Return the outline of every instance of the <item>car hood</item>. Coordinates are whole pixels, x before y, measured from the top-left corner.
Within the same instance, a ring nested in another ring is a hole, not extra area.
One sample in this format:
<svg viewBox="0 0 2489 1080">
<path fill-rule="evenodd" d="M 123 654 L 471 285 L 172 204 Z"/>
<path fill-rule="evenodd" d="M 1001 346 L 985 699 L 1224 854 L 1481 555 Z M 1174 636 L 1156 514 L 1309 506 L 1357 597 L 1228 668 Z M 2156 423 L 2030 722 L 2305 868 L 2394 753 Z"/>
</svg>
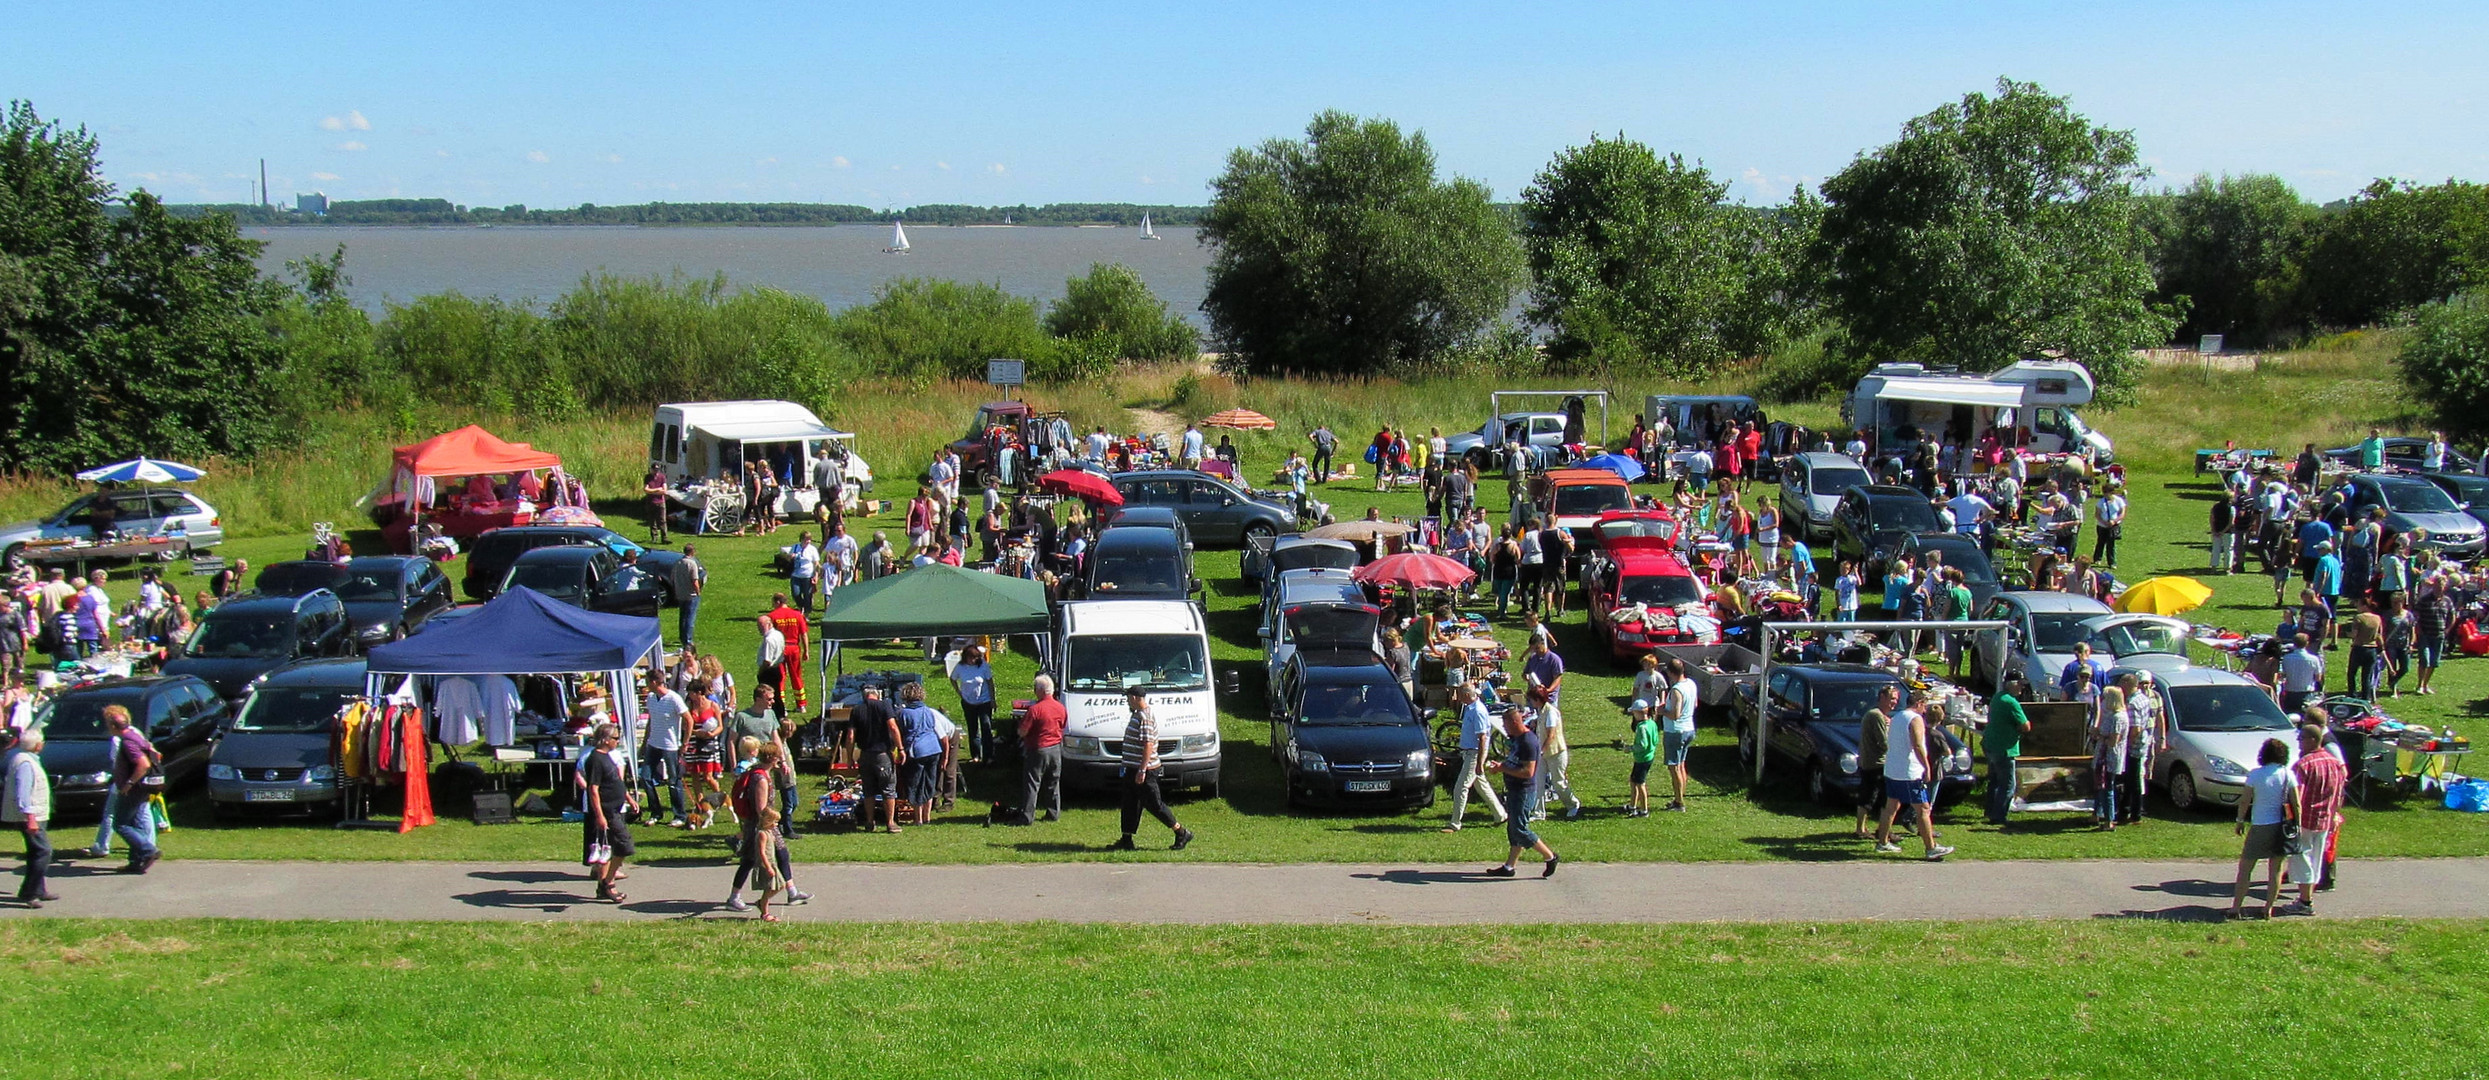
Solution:
<svg viewBox="0 0 2489 1080">
<path fill-rule="evenodd" d="M 43 524 L 38 521 L 22 521 L 0 525 L 0 545 L 15 543 L 41 538 L 44 534 Z"/>
<path fill-rule="evenodd" d="M 405 605 L 395 600 L 358 600 L 343 602 L 351 626 L 359 633 L 375 626 L 386 627 L 398 621 L 405 614 Z"/>
<path fill-rule="evenodd" d="M 56 775 L 73 775 L 107 771 L 110 767 L 109 742 L 99 738 L 62 738 L 49 740 L 38 757 L 47 772 Z"/>
<path fill-rule="evenodd" d="M 1301 749 L 1317 753 L 1331 761 L 1365 761 L 1388 762 L 1404 760 L 1411 754 L 1429 747 L 1430 741 L 1425 728 L 1415 723 L 1371 726 L 1299 726 L 1294 729 L 1295 740 Z"/>
<path fill-rule="evenodd" d="M 2474 536 L 2482 531 L 2481 521 L 2464 512 L 2433 512 L 2415 513 L 2389 512 L 2388 525 L 2398 532 L 2408 532 L 2414 529 L 2425 529 L 2434 538 L 2452 535 Z"/>
<path fill-rule="evenodd" d="M 1451 435 L 1446 438 L 1446 453 L 1455 453 L 1477 448 L 1485 442 L 1484 437 L 1474 432 Z"/>
<path fill-rule="evenodd" d="M 162 670 L 165 675 L 192 675 L 207 681 L 224 697 L 230 699 L 240 697 L 252 680 L 289 662 L 284 658 L 225 658 L 181 657 L 166 663 Z"/>
<path fill-rule="evenodd" d="M 331 763 L 331 738 L 323 733 L 274 733 L 230 732 L 221 739 L 210 759 L 211 763 L 246 769 L 310 767 Z"/>
<path fill-rule="evenodd" d="M 2291 750 L 2295 762 L 2297 750 L 2289 732 L 2282 730 L 2232 732 L 2228 731 L 2212 732 L 2176 729 L 2171 734 L 2173 746 L 2190 750 L 2197 754 L 2222 757 L 2238 765 L 2253 768 L 2263 745 L 2268 739 L 2281 738 Z"/>
</svg>

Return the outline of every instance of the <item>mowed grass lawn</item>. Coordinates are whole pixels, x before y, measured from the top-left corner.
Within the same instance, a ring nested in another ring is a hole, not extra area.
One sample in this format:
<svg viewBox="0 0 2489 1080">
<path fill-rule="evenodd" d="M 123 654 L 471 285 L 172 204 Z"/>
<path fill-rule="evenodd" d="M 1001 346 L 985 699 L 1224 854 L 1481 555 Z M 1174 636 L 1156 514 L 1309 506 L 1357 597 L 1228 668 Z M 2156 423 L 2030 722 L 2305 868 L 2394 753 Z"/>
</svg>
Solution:
<svg viewBox="0 0 2489 1080">
<path fill-rule="evenodd" d="M 1463 862 L 1501 858 L 1503 832 L 1487 826 L 1443 836 L 1449 802 L 1421 813 L 1333 814 L 1288 809 L 1270 753 L 1254 593 L 1239 579 L 1236 552 L 1202 551 L 1217 666 L 1242 671 L 1243 695 L 1222 701 L 1227 752 L 1221 796 L 1181 795 L 1176 811 L 1202 838 L 1184 854 L 1164 851 L 1164 832 L 1144 831 L 1142 853 L 1108 854 L 1118 831 L 1115 804 L 1098 794 L 1072 798 L 1065 821 L 1031 828 L 984 828 L 987 800 L 1017 801 L 1017 776 L 971 768 L 969 798 L 934 824 L 892 836 L 833 831 L 796 837 L 798 861 L 977 862 L 1077 859 L 1245 861 Z M 1810 804 L 1790 782 L 1750 791 L 1736 767 L 1734 746 L 1724 726 L 1705 725 L 1693 752 L 1691 812 L 1622 819 L 1628 769 L 1622 708 L 1630 678 L 1602 655 L 1577 602 L 1557 630 L 1567 660 L 1574 783 L 1591 805 L 1582 820 L 1554 822 L 1545 834 L 1569 858 L 1591 860 L 1818 860 L 1876 858 L 1852 833 L 1847 812 Z M 272 822 L 226 827 L 208 822 L 200 792 L 177 797 L 177 829 L 165 849 L 170 858 L 432 859 L 575 859 L 577 829 L 544 818 L 485 828 L 454 818 L 404 836 Z M 1940 825 L 1962 858 L 2007 859 L 2127 857 L 2228 859 L 2237 851 L 2227 810 L 2182 814 L 2156 800 L 2150 825 L 2095 835 L 2081 815 L 2031 815 L 2002 833 L 1982 822 L 1975 798 L 1942 814 Z M 792 527 L 775 538 L 712 538 L 696 540 L 713 576 L 697 636 L 749 687 L 757 635 L 751 620 L 785 584 L 769 567 L 774 546 L 794 539 Z M 2125 578 L 2201 571 L 2209 483 L 2180 470 L 2131 474 L 2134 507 L 2119 572 Z M 2417 798 L 2351 810 L 2342 848 L 2345 857 L 2475 855 L 2489 850 L 2489 815 L 2462 815 Z M 2439 674 L 2440 695 L 2391 703 L 2405 718 L 2472 731 L 2471 717 L 2489 704 L 2489 660 L 2455 659 Z M 2216 599 L 2190 617 L 2245 629 L 2269 628 L 2274 620 L 2266 578 L 2215 576 Z M 1342 520 L 1377 504 L 1389 515 L 1422 514 L 1419 496 L 1343 481 L 1322 491 Z M 723 829 L 688 835 L 651 827 L 640 831 L 645 858 L 725 858 Z M 850 651 L 848 669 L 888 666 L 926 670 L 913 648 Z M 227 545 L 256 564 L 300 554 L 296 539 L 260 539 Z M 1005 694 L 1025 697 L 1036 662 L 1023 651 L 999 658 Z M 1505 506 L 1504 485 L 1491 479 L 1481 496 L 1491 508 Z M 850 526 L 900 533 L 897 518 L 886 516 Z M 1502 641 L 1519 647 L 1518 620 L 1498 625 Z M 635 539 L 646 535 L 636 520 L 610 522 Z M 956 707 L 946 685 L 936 684 L 934 704 Z M 1490 825 L 1492 818 L 1473 805 L 1472 825 Z M 663 623 L 672 642 L 674 612 Z"/>
<path fill-rule="evenodd" d="M 1646 927 L 1523 925 L 1461 928 L 805 925 L 681 922 L 645 926 L 35 921 L 0 928 L 20 1015 L 8 1062 L 11 1075 L 95 1077 L 806 1077 L 1412 1077 L 1554 1075 L 2094 1077 L 2479 1076 L 2489 1067 L 2475 1021 L 2489 1006 L 2489 927 L 2477 922 L 2352 921 L 2210 929 L 2148 922 Z"/>
</svg>

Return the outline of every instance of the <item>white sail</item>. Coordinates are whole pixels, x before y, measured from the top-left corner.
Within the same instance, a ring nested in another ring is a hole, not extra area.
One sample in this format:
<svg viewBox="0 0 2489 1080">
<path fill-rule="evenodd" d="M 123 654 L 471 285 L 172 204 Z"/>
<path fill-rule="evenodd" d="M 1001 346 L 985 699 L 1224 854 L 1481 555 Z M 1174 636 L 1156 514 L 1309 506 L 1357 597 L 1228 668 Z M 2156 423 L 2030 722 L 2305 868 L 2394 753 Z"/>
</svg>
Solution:
<svg viewBox="0 0 2489 1080">
<path fill-rule="evenodd" d="M 885 252 L 907 252 L 910 247 L 902 222 L 894 221 L 894 232 L 889 247 L 885 248 Z"/>
<path fill-rule="evenodd" d="M 1146 212 L 1140 225 L 1140 238 L 1146 240 L 1155 240 L 1159 238 L 1152 227 L 1150 217 Z"/>
</svg>

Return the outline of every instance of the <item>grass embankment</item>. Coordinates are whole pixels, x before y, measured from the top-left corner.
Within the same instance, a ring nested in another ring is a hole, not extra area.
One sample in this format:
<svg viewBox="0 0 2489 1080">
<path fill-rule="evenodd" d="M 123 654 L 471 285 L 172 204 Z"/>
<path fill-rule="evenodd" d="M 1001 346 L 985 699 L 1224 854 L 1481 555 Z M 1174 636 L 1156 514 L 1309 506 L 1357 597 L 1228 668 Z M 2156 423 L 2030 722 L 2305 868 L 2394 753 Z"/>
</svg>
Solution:
<svg viewBox="0 0 2489 1080">
<path fill-rule="evenodd" d="M 1222 702 L 1228 752 L 1223 796 L 1182 798 L 1179 814 L 1205 838 L 1185 853 L 1106 854 L 1117 812 L 1103 799 L 1076 800 L 1065 823 L 1031 829 L 982 829 L 984 799 L 1017 800 L 1016 777 L 974 770 L 958 816 L 896 836 L 799 835 L 794 850 L 799 861 L 995 862 L 1074 858 L 1412 862 L 1500 858 L 1501 831 L 1486 827 L 1440 836 L 1449 804 L 1419 815 L 1331 815 L 1287 810 L 1269 747 L 1253 595 L 1238 579 L 1235 552 L 1201 552 L 1217 665 L 1243 671 L 1244 694 Z M 2262 373 L 2214 374 L 2154 369 L 2142 404 L 2103 421 L 2125 456 L 2151 465 L 2132 472 L 2134 508 L 2120 572 L 2128 578 L 2201 571 L 2208 481 L 2191 476 L 2191 450 L 2239 431 L 2242 444 L 2327 441 L 2400 410 L 2372 347 L 2345 355 L 2303 354 L 2268 363 Z M 1593 809 L 1582 820 L 1554 825 L 1549 836 L 1571 858 L 1595 860 L 1851 859 L 1873 857 L 1849 835 L 1848 815 L 1809 804 L 1788 784 L 1748 791 L 1725 729 L 1705 727 L 1692 754 L 1693 812 L 1630 822 L 1614 815 L 1626 792 L 1621 706 L 1630 682 L 1603 658 L 1577 607 L 1558 627 L 1562 651 L 1573 663 L 1570 718 L 1576 783 Z M 454 821 L 403 836 L 280 825 L 210 828 L 195 794 L 178 799 L 170 857 L 361 859 L 566 859 L 575 857 L 575 829 L 543 821 L 485 828 Z M 1251 434 L 1246 459 L 1262 475 L 1309 425 L 1297 410 L 1328 410 L 1345 436 L 1388 410 L 1412 430 L 1460 424 L 1485 398 L 1479 386 L 1260 382 L 1241 389 L 1207 378 L 1192 383 L 1187 416 L 1238 403 L 1268 409 L 1284 423 L 1278 434 Z M 1944 816 L 1947 838 L 1968 858 L 2130 857 L 2228 859 L 2236 850 L 2226 814 L 2184 814 L 2158 804 L 2151 825 L 2102 836 L 2076 816 L 2032 816 L 1999 834 L 1966 805 Z M 792 529 L 777 538 L 700 539 L 713 578 L 699 637 L 748 683 L 755 635 L 750 619 L 784 583 L 768 569 L 773 546 L 793 540 Z M 2352 811 L 2343 849 L 2348 856 L 2460 856 L 2489 850 L 2489 815 L 2451 814 L 2428 800 L 2386 800 Z M 865 450 L 893 478 L 911 473 L 898 434 L 946 437 L 985 388 L 952 384 L 917 396 L 883 395 L 849 413 Z M 2479 733 L 2470 718 L 2489 704 L 2489 662 L 2457 658 L 2439 674 L 2440 695 L 2395 701 L 2398 716 Z M 2217 597 L 2192 618 L 2251 630 L 2275 621 L 2264 577 L 2211 578 Z M 1183 375 L 1170 370 L 1081 390 L 1079 412 L 1167 402 Z M 1397 516 L 1422 513 L 1417 495 L 1341 481 L 1322 492 L 1346 519 L 1372 503 Z M 643 843 L 652 858 L 723 858 L 723 836 L 644 830 Z M 640 427 L 614 420 L 591 467 L 613 475 L 632 471 Z M 229 544 L 256 562 L 299 555 L 299 533 Z M 851 652 L 850 667 L 923 668 L 912 649 Z M 1025 695 L 1035 660 L 1014 652 L 997 663 L 1005 692 Z M 1490 507 L 1505 505 L 1500 481 L 1489 479 L 1482 497 Z M 502 433 L 561 446 L 532 428 Z M 860 524 L 900 533 L 893 517 Z M 628 535 L 643 535 L 635 520 L 614 521 Z M 587 446 L 588 428 L 560 430 Z M 2156 437 L 2140 445 L 2128 421 Z"/>
<path fill-rule="evenodd" d="M 196 922 L 107 923 L 11 922 L 0 938 L 24 1014 L 91 1021 L 21 1025 L 10 1062 L 27 1075 L 324 1077 L 747 1076 L 1369 1076 L 1693 1074 L 1707 1076 L 2264 1076 L 2281 1067 L 2329 1075 L 2441 1077 L 2480 1075 L 2471 1020 L 2489 1006 L 2489 925 L 2382 921 L 2219 929 L 2125 922 L 1678 928 L 1538 925 L 1427 929 L 1354 927 L 778 926 L 684 922 L 629 927 Z"/>
</svg>

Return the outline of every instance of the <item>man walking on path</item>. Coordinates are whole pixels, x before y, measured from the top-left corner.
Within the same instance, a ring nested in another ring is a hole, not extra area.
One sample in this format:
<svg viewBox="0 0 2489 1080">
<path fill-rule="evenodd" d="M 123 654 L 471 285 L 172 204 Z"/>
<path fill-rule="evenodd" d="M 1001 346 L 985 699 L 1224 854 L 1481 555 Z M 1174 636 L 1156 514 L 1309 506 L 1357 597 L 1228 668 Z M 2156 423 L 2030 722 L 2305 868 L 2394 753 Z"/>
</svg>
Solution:
<svg viewBox="0 0 2489 1080">
<path fill-rule="evenodd" d="M 1493 812 L 1499 825 L 1507 820 L 1507 809 L 1497 797 L 1492 784 L 1483 774 L 1482 762 L 1494 721 L 1481 702 L 1475 684 L 1464 684 L 1454 690 L 1461 704 L 1460 765 L 1454 789 L 1450 824 L 1443 831 L 1448 833 L 1457 832 L 1463 827 L 1468 802 L 1474 791 Z"/>
<path fill-rule="evenodd" d="M 25 862 L 22 883 L 16 895 L 18 902 L 30 908 L 40 908 L 43 903 L 60 899 L 48 889 L 48 873 L 53 851 L 43 823 L 51 817 L 51 792 L 48 778 L 39 757 L 45 743 L 42 729 L 28 729 L 6 756 L 5 765 L 0 770 L 0 821 L 21 830 L 24 840 Z"/>
<path fill-rule="evenodd" d="M 1925 846 L 1925 861 L 1940 861 L 1955 849 L 1936 844 L 1929 804 L 1928 780 L 1934 775 L 1927 753 L 1927 731 L 1923 715 L 1912 706 L 1893 714 L 1887 733 L 1884 778 L 1887 800 L 1880 819 L 1877 852 L 1885 853 L 1899 852 L 1900 848 L 1892 839 L 1892 827 L 1899 812 L 1906 807 L 1912 818 L 1912 823 Z M 1924 699 L 1913 699 L 1915 707 Z"/>
<path fill-rule="evenodd" d="M 2288 879 L 2299 886 L 2298 910 L 2313 916 L 2314 892 L 2328 875 L 2333 836 L 2339 826 L 2340 811 L 2348 781 L 2347 766 L 2324 747 L 2325 727 L 2310 722 L 2298 728 L 2299 757 L 2292 768 L 2300 793 L 2298 820 L 2300 838 L 2299 851 L 2288 856 Z"/>
<path fill-rule="evenodd" d="M 604 722 L 593 729 L 594 749 L 581 760 L 580 781 L 585 794 L 585 817 L 583 823 L 584 860 L 596 885 L 596 899 L 619 904 L 628 898 L 614 887 L 626 858 L 636 852 L 625 817 L 633 803 L 620 757 L 621 737 L 619 726 Z"/>
<path fill-rule="evenodd" d="M 1509 842 L 1508 857 L 1502 864 L 1487 871 L 1490 876 L 1514 877 L 1519 855 L 1526 850 L 1534 851 L 1544 858 L 1542 877 L 1553 877 L 1560 861 L 1557 854 L 1528 827 L 1538 801 L 1538 771 L 1542 754 L 1538 737 L 1528 728 L 1523 710 L 1512 708 L 1505 713 L 1504 726 L 1508 741 L 1507 755 L 1501 760 L 1489 763 L 1489 769 L 1504 776 L 1511 813 L 1505 822 Z"/>
<path fill-rule="evenodd" d="M 1990 704 L 1983 739 L 1988 763 L 1987 822 L 2001 827 L 2007 824 L 2017 787 L 2016 766 L 2021 740 L 2030 729 L 2030 722 L 2019 698 L 2026 685 L 2019 672 L 2007 672 Z"/>
<path fill-rule="evenodd" d="M 109 705 L 102 711 L 107 734 L 114 746 L 111 774 L 114 830 L 130 847 L 130 861 L 122 868 L 125 873 L 144 874 L 161 858 L 149 805 L 150 795 L 161 789 L 160 764 L 162 758 L 150 741 L 133 727 L 129 711 L 121 705 Z"/>
<path fill-rule="evenodd" d="M 1134 837 L 1144 810 L 1174 832 L 1172 850 L 1183 850 L 1194 839 L 1194 834 L 1178 822 L 1165 802 L 1160 786 L 1161 769 L 1158 750 L 1159 727 L 1143 690 L 1136 687 L 1127 691 L 1129 720 L 1122 737 L 1122 834 L 1112 850 L 1135 850 Z"/>
<path fill-rule="evenodd" d="M 1051 676 L 1041 673 L 1034 680 L 1033 687 L 1036 697 L 1027 710 L 1019 731 L 1023 753 L 1023 780 L 1022 821 L 1032 823 L 1039 819 L 1041 808 L 1044 821 L 1059 821 L 1061 801 L 1062 743 L 1068 712 L 1055 694 L 1055 686 Z"/>
<path fill-rule="evenodd" d="M 896 714 L 882 699 L 880 688 L 867 686 L 862 699 L 851 712 L 861 785 L 861 820 L 867 832 L 873 829 L 873 810 L 879 806 L 887 832 L 896 833 L 901 830 L 896 821 L 897 774 L 894 755 L 901 744 Z"/>
<path fill-rule="evenodd" d="M 678 600 L 678 640 L 681 647 L 687 650 L 693 646 L 697 614 L 705 587 L 707 574 L 705 567 L 696 557 L 696 546 L 688 543 L 684 547 L 677 579 L 687 586 L 687 592 Z"/>
</svg>

